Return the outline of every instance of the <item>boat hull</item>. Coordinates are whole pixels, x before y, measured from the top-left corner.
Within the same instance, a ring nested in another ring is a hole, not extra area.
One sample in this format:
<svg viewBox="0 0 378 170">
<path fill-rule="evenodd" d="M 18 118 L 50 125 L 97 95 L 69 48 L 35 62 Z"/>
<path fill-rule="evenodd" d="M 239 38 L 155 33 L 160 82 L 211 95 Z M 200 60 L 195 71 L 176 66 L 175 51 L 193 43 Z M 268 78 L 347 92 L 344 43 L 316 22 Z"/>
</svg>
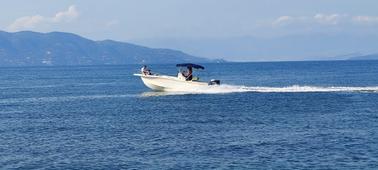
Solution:
<svg viewBox="0 0 378 170">
<path fill-rule="evenodd" d="M 181 80 L 176 77 L 170 76 L 151 75 L 133 74 L 136 76 L 140 76 L 144 84 L 149 88 L 155 91 L 190 91 L 194 90 L 198 88 L 209 87 L 208 83 L 204 82 L 196 81 L 189 81 Z"/>
</svg>

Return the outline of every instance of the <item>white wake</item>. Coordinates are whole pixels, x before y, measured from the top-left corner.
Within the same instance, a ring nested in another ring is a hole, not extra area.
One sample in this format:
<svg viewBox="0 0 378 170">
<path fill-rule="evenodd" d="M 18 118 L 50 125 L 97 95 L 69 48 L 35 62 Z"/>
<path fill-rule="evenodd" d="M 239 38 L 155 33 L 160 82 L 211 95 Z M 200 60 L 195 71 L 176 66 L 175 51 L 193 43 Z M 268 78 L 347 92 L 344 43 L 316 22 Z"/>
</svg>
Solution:
<svg viewBox="0 0 378 170">
<path fill-rule="evenodd" d="M 186 89 L 171 89 L 164 92 L 149 92 L 141 94 L 144 96 L 152 96 L 169 95 L 192 94 L 211 94 L 234 93 L 252 92 L 269 93 L 292 93 L 325 92 L 357 92 L 374 93 L 378 93 L 378 86 L 356 87 L 328 86 L 330 87 L 316 86 L 304 86 L 296 85 L 284 87 L 274 87 L 252 86 L 247 86 L 225 85 L 221 85 L 219 86 L 211 86 L 198 88 Z"/>
</svg>

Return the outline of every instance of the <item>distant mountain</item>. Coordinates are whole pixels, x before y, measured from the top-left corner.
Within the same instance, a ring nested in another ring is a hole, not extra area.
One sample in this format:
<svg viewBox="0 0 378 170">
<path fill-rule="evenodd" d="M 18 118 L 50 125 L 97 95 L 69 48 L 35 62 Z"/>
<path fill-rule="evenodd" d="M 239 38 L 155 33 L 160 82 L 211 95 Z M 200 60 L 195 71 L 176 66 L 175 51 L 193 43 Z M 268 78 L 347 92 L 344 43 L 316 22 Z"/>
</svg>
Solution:
<svg viewBox="0 0 378 170">
<path fill-rule="evenodd" d="M 352 57 L 348 59 L 350 60 L 378 60 L 378 54 L 369 54 L 371 55 L 367 55 Z"/>
<path fill-rule="evenodd" d="M 308 60 L 323 60 L 348 59 L 348 54 L 357 54 L 356 57 L 360 54 L 369 54 L 378 53 L 378 36 L 357 35 L 343 34 L 334 34 L 308 33 L 310 34 L 292 35 L 288 35 L 284 36 L 267 38 L 246 36 L 239 37 L 219 38 L 210 38 L 186 39 L 182 38 L 178 39 L 156 39 L 134 40 L 133 42 L 140 44 L 163 48 L 172 48 L 185 51 L 195 55 L 204 56 L 211 58 L 223 58 L 227 60 L 248 61 L 267 61 Z"/>
<path fill-rule="evenodd" d="M 114 41 L 110 40 L 100 41 L 93 41 L 74 34 L 61 32 L 41 33 L 26 31 L 11 33 L 0 31 L 0 66 L 21 66 L 60 65 L 92 65 L 115 64 L 138 64 L 161 63 L 199 62 L 199 63 L 215 61 L 213 60 L 192 56 L 176 50 L 164 49 L 155 49 L 136 45 L 128 43 Z"/>
</svg>

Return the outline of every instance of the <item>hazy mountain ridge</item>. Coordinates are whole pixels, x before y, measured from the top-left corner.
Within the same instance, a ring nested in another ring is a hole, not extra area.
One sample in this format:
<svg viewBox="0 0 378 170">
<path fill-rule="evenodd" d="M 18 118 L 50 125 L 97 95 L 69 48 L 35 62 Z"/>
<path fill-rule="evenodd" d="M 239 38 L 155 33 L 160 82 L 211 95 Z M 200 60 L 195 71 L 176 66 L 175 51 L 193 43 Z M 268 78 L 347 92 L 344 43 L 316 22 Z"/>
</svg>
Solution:
<svg viewBox="0 0 378 170">
<path fill-rule="evenodd" d="M 378 60 L 378 54 L 371 54 L 369 55 L 365 55 L 353 57 L 349 58 L 349 60 Z"/>
<path fill-rule="evenodd" d="M 378 36 L 355 35 L 341 34 L 320 34 L 287 35 L 279 37 L 265 38 L 248 36 L 240 37 L 220 38 L 182 39 L 155 39 L 135 40 L 136 43 L 151 46 L 165 48 L 167 47 L 186 51 L 195 55 L 206 56 L 210 58 L 224 58 L 229 60 L 246 61 L 281 61 L 294 60 L 298 61 L 305 60 L 324 60 L 347 59 L 354 56 L 347 56 L 350 54 L 357 54 L 355 56 L 378 53 Z"/>
<path fill-rule="evenodd" d="M 74 34 L 60 32 L 42 33 L 26 31 L 11 33 L 0 31 L 0 66 L 28 66 L 51 65 L 92 65 L 115 64 L 171 63 L 188 62 L 210 62 L 213 60 L 192 56 L 177 50 L 163 49 L 155 49 L 128 43 L 114 41 L 110 40 L 98 41 L 93 41 Z"/>
</svg>

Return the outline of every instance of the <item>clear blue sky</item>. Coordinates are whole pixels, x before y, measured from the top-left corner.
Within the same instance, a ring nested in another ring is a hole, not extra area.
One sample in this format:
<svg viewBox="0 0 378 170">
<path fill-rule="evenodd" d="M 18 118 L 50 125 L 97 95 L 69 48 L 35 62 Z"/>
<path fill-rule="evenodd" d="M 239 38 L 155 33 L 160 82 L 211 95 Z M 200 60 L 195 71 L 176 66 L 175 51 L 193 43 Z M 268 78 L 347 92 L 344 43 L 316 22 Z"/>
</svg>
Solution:
<svg viewBox="0 0 378 170">
<path fill-rule="evenodd" d="M 0 29 L 11 32 L 23 30 L 29 30 L 42 32 L 61 31 L 75 33 L 95 40 L 110 39 L 125 41 L 130 41 L 147 39 L 176 38 L 196 39 L 205 38 L 224 38 L 250 36 L 265 37 L 274 37 L 293 34 L 319 33 L 335 33 L 378 35 L 378 0 L 105 0 L 9 0 L 0 2 Z"/>
</svg>

